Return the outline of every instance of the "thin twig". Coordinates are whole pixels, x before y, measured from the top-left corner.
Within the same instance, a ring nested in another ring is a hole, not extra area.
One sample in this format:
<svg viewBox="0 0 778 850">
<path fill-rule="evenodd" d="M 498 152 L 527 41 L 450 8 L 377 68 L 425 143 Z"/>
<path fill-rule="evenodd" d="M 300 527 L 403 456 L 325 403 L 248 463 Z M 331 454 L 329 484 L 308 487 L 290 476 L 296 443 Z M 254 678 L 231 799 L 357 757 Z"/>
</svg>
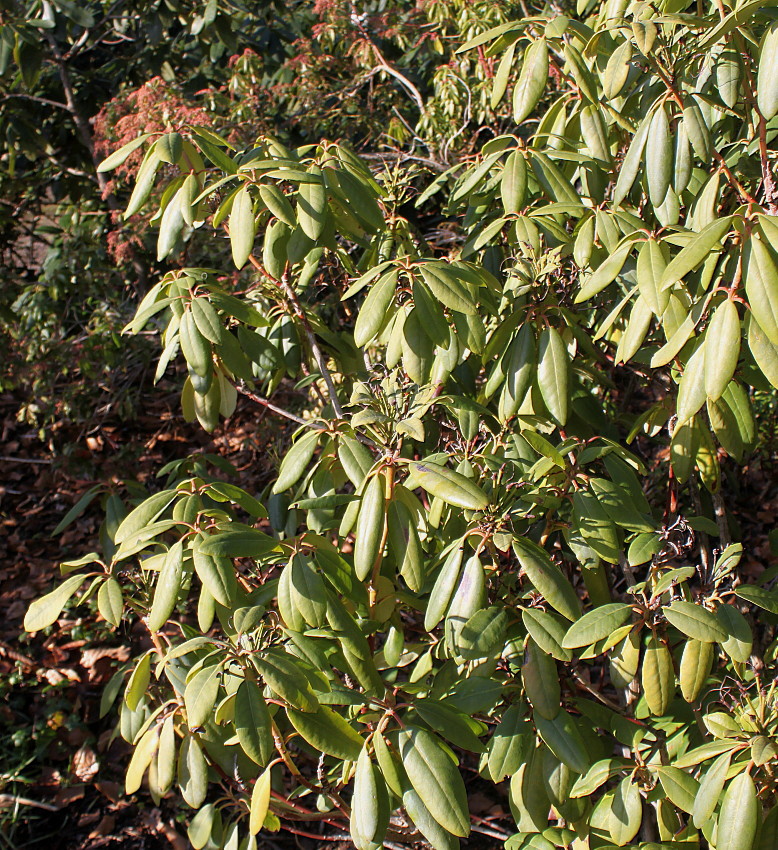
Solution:
<svg viewBox="0 0 778 850">
<path fill-rule="evenodd" d="M 19 458 L 7 456 L 0 456 L 0 461 L 7 462 L 25 463 L 34 464 L 42 464 L 47 465 L 52 463 L 52 459 Z"/>
<path fill-rule="evenodd" d="M 60 810 L 59 806 L 40 802 L 24 797 L 1 793 L 0 796 L 0 808 L 19 805 L 28 806 L 45 810 L 51 812 L 56 812 Z"/>
<path fill-rule="evenodd" d="M 236 384 L 235 388 L 241 394 L 258 404 L 266 408 L 283 417 L 302 425 L 322 429 L 325 427 L 318 423 L 308 422 L 300 417 L 275 405 L 266 399 L 258 395 L 250 390 L 242 384 Z"/>
<path fill-rule="evenodd" d="M 312 355 L 315 360 L 330 396 L 330 402 L 337 418 L 341 419 L 345 418 L 343 410 L 338 400 L 336 387 L 317 342 L 311 325 L 295 291 L 289 282 L 286 271 L 280 280 L 274 277 L 253 254 L 249 254 L 249 261 L 255 269 L 282 291 L 301 324 Z"/>
</svg>

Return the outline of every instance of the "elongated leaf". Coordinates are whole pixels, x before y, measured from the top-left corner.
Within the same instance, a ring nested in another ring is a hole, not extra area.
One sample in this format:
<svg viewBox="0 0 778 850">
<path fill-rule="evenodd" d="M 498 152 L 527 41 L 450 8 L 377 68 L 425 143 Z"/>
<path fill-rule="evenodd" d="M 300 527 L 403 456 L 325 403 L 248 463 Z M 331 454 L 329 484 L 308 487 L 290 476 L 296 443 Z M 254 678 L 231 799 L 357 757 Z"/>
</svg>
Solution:
<svg viewBox="0 0 778 850">
<path fill-rule="evenodd" d="M 584 740 L 573 717 L 564 710 L 560 710 L 553 720 L 549 720 L 539 715 L 534 718 L 540 736 L 557 758 L 575 772 L 581 774 L 586 773 L 590 766 L 591 760 L 585 745 Z"/>
<path fill-rule="evenodd" d="M 245 680 L 239 686 L 236 694 L 234 712 L 234 726 L 242 749 L 252 760 L 261 766 L 266 765 L 273 751 L 273 741 L 271 729 L 271 718 L 260 689 L 255 681 Z"/>
<path fill-rule="evenodd" d="M 150 631 L 157 631 L 165 625 L 174 610 L 183 581 L 183 550 L 181 541 L 178 541 L 168 550 L 154 590 L 154 596 L 147 623 Z"/>
<path fill-rule="evenodd" d="M 714 650 L 712 642 L 706 642 L 690 639 L 686 642 L 681 659 L 679 678 L 682 695 L 687 702 L 696 702 L 711 672 L 714 656 Z"/>
<path fill-rule="evenodd" d="M 260 774 L 256 781 L 252 791 L 249 814 L 249 823 L 248 827 L 250 835 L 255 835 L 261 830 L 268 812 L 270 799 L 272 775 L 269 768 Z"/>
<path fill-rule="evenodd" d="M 668 118 L 664 105 L 660 104 L 653 114 L 646 141 L 645 152 L 645 170 L 648 193 L 653 206 L 661 206 L 665 201 L 671 181 L 673 172 L 673 149 Z"/>
<path fill-rule="evenodd" d="M 772 344 L 778 345 L 778 265 L 771 250 L 755 233 L 749 241 L 745 254 L 746 263 L 745 280 L 747 294 L 751 311 L 756 321 Z"/>
<path fill-rule="evenodd" d="M 756 605 L 761 608 L 775 614 L 778 614 L 778 592 L 750 585 L 740 585 L 735 591 L 738 597 Z"/>
<path fill-rule="evenodd" d="M 409 726 L 401 731 L 399 739 L 403 764 L 411 784 L 421 800 L 434 819 L 445 829 L 455 835 L 466 837 L 470 831 L 470 822 L 467 798 L 461 775 L 436 736 L 424 729 Z"/>
<path fill-rule="evenodd" d="M 80 574 L 68 578 L 54 590 L 40 598 L 33 601 L 25 614 L 24 627 L 27 632 L 39 631 L 53 624 L 58 618 L 65 605 L 87 577 Z"/>
<path fill-rule="evenodd" d="M 740 318 L 734 301 L 726 298 L 716 309 L 712 316 L 706 333 L 705 376 L 705 391 L 710 400 L 715 401 L 719 399 L 734 375 L 740 352 L 741 333 Z"/>
<path fill-rule="evenodd" d="M 559 425 L 564 425 L 567 421 L 569 402 L 569 383 L 570 359 L 564 342 L 558 331 L 551 326 L 542 331 L 538 345 L 538 359 L 537 382 L 543 400 L 552 416 Z"/>
<path fill-rule="evenodd" d="M 351 837 L 357 850 L 370 850 L 374 847 L 381 844 L 388 825 L 389 803 L 386 785 L 383 778 L 372 762 L 365 745 L 360 753 L 355 769 L 354 780 L 354 791 L 351 802 L 352 816 L 350 822 Z"/>
<path fill-rule="evenodd" d="M 754 781 L 749 774 L 744 773 L 735 777 L 728 785 L 723 797 L 717 823 L 716 850 L 747 850 L 752 847 L 757 834 L 760 820 L 760 806 Z"/>
<path fill-rule="evenodd" d="M 774 22 L 765 32 L 759 50 L 758 72 L 757 77 L 757 102 L 760 111 L 766 120 L 773 118 L 778 112 L 778 55 L 778 26 Z"/>
<path fill-rule="evenodd" d="M 665 270 L 659 285 L 660 290 L 669 289 L 684 278 L 687 274 L 698 266 L 715 250 L 720 246 L 722 240 L 730 230 L 732 223 L 732 217 L 728 216 L 712 222 L 692 238 L 667 266 Z"/>
<path fill-rule="evenodd" d="M 207 793 L 208 781 L 208 766 L 201 746 L 198 739 L 191 735 L 186 735 L 183 739 L 179 753 L 178 766 L 178 784 L 185 802 L 191 807 L 196 809 L 200 807 L 204 801 Z"/>
<path fill-rule="evenodd" d="M 279 476 L 273 488 L 273 493 L 280 493 L 292 486 L 302 477 L 315 452 L 321 435 L 316 429 L 304 434 L 294 443 L 285 456 L 279 470 Z"/>
<path fill-rule="evenodd" d="M 580 604 L 578 596 L 569 581 L 563 574 L 557 565 L 552 562 L 545 550 L 525 538 L 514 538 L 513 545 L 517 557 L 524 571 L 534 586 L 547 602 L 561 614 L 571 621 L 577 620 L 580 615 Z"/>
<path fill-rule="evenodd" d="M 363 582 L 371 573 L 381 553 L 380 550 L 384 541 L 385 515 L 385 480 L 382 474 L 378 473 L 369 480 L 361 498 L 355 535 L 354 554 L 354 567 L 358 579 Z"/>
<path fill-rule="evenodd" d="M 271 650 L 255 662 L 260 673 L 267 684 L 276 694 L 296 709 L 304 713 L 315 713 L 320 705 L 305 675 L 292 655 L 282 650 L 275 651 Z"/>
<path fill-rule="evenodd" d="M 688 773 L 672 766 L 661 766 L 656 769 L 663 789 L 671 801 L 684 812 L 691 814 L 699 787 L 699 783 Z"/>
<path fill-rule="evenodd" d="M 206 666 L 197 671 L 187 684 L 184 694 L 184 701 L 187 713 L 187 718 L 190 729 L 194 729 L 204 725 L 211 714 L 219 692 L 222 667 L 219 663 L 210 666 Z"/>
<path fill-rule="evenodd" d="M 664 614 L 670 623 L 691 638 L 705 642 L 722 641 L 726 639 L 727 634 L 713 612 L 693 603 L 675 600 L 670 606 L 663 609 Z"/>
<path fill-rule="evenodd" d="M 656 637 L 652 635 L 646 648 L 641 677 L 641 682 L 646 701 L 651 712 L 656 716 L 661 716 L 666 713 L 674 694 L 675 680 L 672 657 L 666 646 Z"/>
<path fill-rule="evenodd" d="M 562 644 L 563 648 L 570 649 L 589 645 L 609 635 L 624 623 L 630 616 L 632 609 L 630 605 L 619 603 L 602 605 L 587 613 L 571 625 L 564 637 Z"/>
<path fill-rule="evenodd" d="M 164 490 L 144 500 L 123 519 L 114 535 L 114 542 L 119 545 L 156 520 L 172 501 L 176 498 L 177 494 L 176 490 Z"/>
<path fill-rule="evenodd" d="M 545 38 L 539 38 L 532 42 L 528 47 L 525 53 L 519 78 L 515 86 L 513 96 L 513 117 L 516 124 L 521 124 L 530 114 L 537 104 L 546 86 L 548 80 L 549 62 L 548 46 Z"/>
<path fill-rule="evenodd" d="M 247 184 L 243 184 L 233 199 L 229 221 L 230 241 L 233 261 L 238 270 L 244 266 L 253 250 L 256 228 L 253 209 L 253 201 Z"/>
<path fill-rule="evenodd" d="M 325 187 L 321 175 L 321 170 L 315 165 L 310 167 L 309 172 L 315 179 L 301 183 L 298 191 L 297 208 L 297 219 L 303 231 L 310 239 L 317 241 L 323 232 L 327 217 L 327 199 Z"/>
<path fill-rule="evenodd" d="M 337 713 L 326 706 L 322 705 L 314 712 L 302 711 L 287 707 L 287 714 L 293 726 L 305 740 L 318 750 L 338 758 L 357 761 L 363 746 L 363 740 L 353 727 Z"/>
<path fill-rule="evenodd" d="M 156 725 L 145 732 L 136 746 L 126 772 L 125 787 L 125 793 L 129 795 L 134 793 L 140 789 L 143 776 L 150 764 L 156 752 L 159 741 L 159 732 Z"/>
<path fill-rule="evenodd" d="M 471 510 L 484 510 L 488 505 L 488 498 L 480 488 L 470 479 L 459 473 L 439 464 L 428 461 L 413 461 L 408 464 L 409 470 L 412 474 L 415 482 L 430 494 L 439 498 L 448 504 Z"/>
</svg>

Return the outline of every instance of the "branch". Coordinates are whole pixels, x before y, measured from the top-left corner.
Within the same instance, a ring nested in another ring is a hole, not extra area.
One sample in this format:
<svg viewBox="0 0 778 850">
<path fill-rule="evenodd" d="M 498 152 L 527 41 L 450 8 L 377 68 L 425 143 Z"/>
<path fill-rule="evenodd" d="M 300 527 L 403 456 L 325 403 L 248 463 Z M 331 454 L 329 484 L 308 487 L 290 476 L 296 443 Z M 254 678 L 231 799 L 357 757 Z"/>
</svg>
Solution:
<svg viewBox="0 0 778 850">
<path fill-rule="evenodd" d="M 345 415 L 337 397 L 337 390 L 322 353 L 316 340 L 315 335 L 297 295 L 289 282 L 286 271 L 280 280 L 269 273 L 254 255 L 250 254 L 248 258 L 255 269 L 281 289 L 301 324 L 313 357 L 317 365 L 328 390 L 333 410 L 337 419 L 344 419 Z"/>
<path fill-rule="evenodd" d="M 294 414 L 275 405 L 268 400 L 261 397 L 248 389 L 244 384 L 240 383 L 235 385 L 236 390 L 241 394 L 262 406 L 281 416 L 301 425 L 324 430 L 324 426 L 317 423 L 308 422 Z"/>
</svg>

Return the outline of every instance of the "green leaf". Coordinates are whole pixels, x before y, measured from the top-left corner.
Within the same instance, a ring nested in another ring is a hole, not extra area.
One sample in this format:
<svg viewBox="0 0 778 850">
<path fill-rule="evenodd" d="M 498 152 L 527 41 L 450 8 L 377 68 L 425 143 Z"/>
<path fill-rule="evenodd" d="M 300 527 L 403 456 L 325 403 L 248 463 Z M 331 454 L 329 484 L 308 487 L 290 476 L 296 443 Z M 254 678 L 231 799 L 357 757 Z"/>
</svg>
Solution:
<svg viewBox="0 0 778 850">
<path fill-rule="evenodd" d="M 773 387 L 778 388 L 778 345 L 772 343 L 765 332 L 760 327 L 752 314 L 748 314 L 746 322 L 748 343 L 749 349 L 758 367 Z"/>
<path fill-rule="evenodd" d="M 561 695 L 561 689 L 556 665 L 553 659 L 542 652 L 530 637 L 525 643 L 522 671 L 522 682 L 527 698 L 533 707 L 535 720 L 540 717 L 550 720 L 556 717 L 560 711 Z"/>
<path fill-rule="evenodd" d="M 496 783 L 500 782 L 507 776 L 511 776 L 516 773 L 525 759 L 525 750 L 529 743 L 531 734 L 530 725 L 525 718 L 520 706 L 516 704 L 512 704 L 507 707 L 493 733 L 488 745 L 488 769 L 491 780 Z"/>
<path fill-rule="evenodd" d="M 700 828 L 710 820 L 719 801 L 732 757 L 732 752 L 731 748 L 716 759 L 701 778 L 699 788 L 695 798 L 692 814 L 695 827 Z"/>
<path fill-rule="evenodd" d="M 571 649 L 590 645 L 608 636 L 625 622 L 630 617 L 632 610 L 631 606 L 623 603 L 613 603 L 602 605 L 588 612 L 571 625 L 564 637 L 562 644 L 563 648 Z"/>
<path fill-rule="evenodd" d="M 99 612 L 107 622 L 117 628 L 120 624 L 124 605 L 123 600 L 121 587 L 118 581 L 114 577 L 110 577 L 100 585 L 97 599 Z"/>
<path fill-rule="evenodd" d="M 580 614 L 580 601 L 573 587 L 557 565 L 552 562 L 545 550 L 525 538 L 514 538 L 513 547 L 524 572 L 541 595 L 551 606 L 570 621 L 578 620 Z"/>
<path fill-rule="evenodd" d="M 298 710 L 304 713 L 313 713 L 317 711 L 319 703 L 305 675 L 296 662 L 293 656 L 282 650 L 270 650 L 261 658 L 257 658 L 254 663 L 268 686 L 282 699 Z"/>
<path fill-rule="evenodd" d="M 469 291 L 457 275 L 454 266 L 440 262 L 432 261 L 420 264 L 418 268 L 425 282 L 434 295 L 442 304 L 450 309 L 466 315 L 477 315 L 477 308 Z"/>
<path fill-rule="evenodd" d="M 147 730 L 136 745 L 127 769 L 125 783 L 125 793 L 129 795 L 134 793 L 140 789 L 143 776 L 150 764 L 156 752 L 159 740 L 159 731 L 155 726 Z"/>
<path fill-rule="evenodd" d="M 568 414 L 570 361 L 566 346 L 560 334 L 555 328 L 547 327 L 541 332 L 538 345 L 537 384 L 544 402 L 555 421 L 562 426 L 566 423 Z"/>
<path fill-rule="evenodd" d="M 717 824 L 716 850 L 750 850 L 753 846 L 758 830 L 761 818 L 761 809 L 754 782 L 749 774 L 744 773 L 735 777 L 728 784 L 721 803 Z"/>
<path fill-rule="evenodd" d="M 457 640 L 457 648 L 460 655 L 467 660 L 488 657 L 502 649 L 509 620 L 509 615 L 503 607 L 493 606 L 481 610 L 472 615 L 462 627 Z"/>
<path fill-rule="evenodd" d="M 406 783 L 406 787 L 402 788 L 402 801 L 410 819 L 435 850 L 459 850 L 460 844 L 459 840 L 442 826 L 432 815 L 417 792 Z"/>
<path fill-rule="evenodd" d="M 642 820 L 642 801 L 638 786 L 633 782 L 632 777 L 626 776 L 616 788 L 610 806 L 610 811 L 608 819 L 608 830 L 612 839 L 617 846 L 622 847 L 629 843 L 638 833 Z"/>
<path fill-rule="evenodd" d="M 664 105 L 660 104 L 653 114 L 647 136 L 645 150 L 645 171 L 648 193 L 652 204 L 656 207 L 663 205 L 671 183 L 673 168 L 673 147 L 667 113 Z"/>
<path fill-rule="evenodd" d="M 735 588 L 736 595 L 742 599 L 774 614 L 778 614 L 778 592 L 750 585 L 742 585 Z"/>
<path fill-rule="evenodd" d="M 359 311 L 354 329 L 354 341 L 357 346 L 364 347 L 374 338 L 386 321 L 387 313 L 394 302 L 399 272 L 395 269 L 390 269 L 373 284 Z"/>
<path fill-rule="evenodd" d="M 773 22 L 768 28 L 763 35 L 759 50 L 757 81 L 757 104 L 762 115 L 768 121 L 778 114 L 778 65 L 778 23 Z"/>
<path fill-rule="evenodd" d="M 610 758 L 597 761 L 581 776 L 575 782 L 570 791 L 570 798 L 577 798 L 590 796 L 607 781 L 614 776 L 629 768 L 630 762 L 625 759 Z"/>
<path fill-rule="evenodd" d="M 466 837 L 470 831 L 470 818 L 465 788 L 461 775 L 440 741 L 434 734 L 418 727 L 406 726 L 399 734 L 400 753 L 411 785 L 432 817 L 446 830 L 457 836 Z"/>
<path fill-rule="evenodd" d="M 350 830 L 353 843 L 357 850 L 371 850 L 374 846 L 382 844 L 384 835 L 388 826 L 389 812 L 389 801 L 386 785 L 380 773 L 372 764 L 366 745 L 362 749 L 356 764 L 354 776 L 354 790 L 351 801 L 351 809 Z"/>
<path fill-rule="evenodd" d="M 184 700 L 189 728 L 194 729 L 203 726 L 210 717 L 218 695 L 222 676 L 222 664 L 206 666 L 197 671 L 187 683 L 184 694 Z"/>
<path fill-rule="evenodd" d="M 257 559 L 279 547 L 276 540 L 258 529 L 242 526 L 238 523 L 231 523 L 236 527 L 205 537 L 199 545 L 199 551 L 203 554 L 216 558 L 223 557 L 233 558 L 244 557 Z"/>
<path fill-rule="evenodd" d="M 55 589 L 42 597 L 33 601 L 27 611 L 24 618 L 24 629 L 29 632 L 39 631 L 53 624 L 58 618 L 63 608 L 88 576 L 81 574 L 70 577 Z"/>
<path fill-rule="evenodd" d="M 174 610 L 183 582 L 183 552 L 182 543 L 179 539 L 167 552 L 154 591 L 153 601 L 149 613 L 147 622 L 149 630 L 153 632 L 160 630 L 167 622 Z"/>
<path fill-rule="evenodd" d="M 634 247 L 634 242 L 627 241 L 621 243 L 594 271 L 591 275 L 583 278 L 581 288 L 574 300 L 576 304 L 583 302 L 597 294 L 613 282 L 620 274 L 626 262 L 628 256 Z"/>
<path fill-rule="evenodd" d="M 273 487 L 272 493 L 280 493 L 296 484 L 304 473 L 315 453 L 321 434 L 319 430 L 315 429 L 302 434 L 287 452 L 280 466 L 278 479 Z"/>
<path fill-rule="evenodd" d="M 382 552 L 380 551 L 384 541 L 385 517 L 385 491 L 386 483 L 383 475 L 379 472 L 369 479 L 361 498 L 355 533 L 354 554 L 354 565 L 356 577 L 363 582 L 371 573 Z"/>
<path fill-rule="evenodd" d="M 286 710 L 290 721 L 299 734 L 318 751 L 343 759 L 354 761 L 358 759 L 364 743 L 362 738 L 350 724 L 334 711 L 326 706 L 322 705 L 315 711 L 299 711 L 288 706 Z"/>
<path fill-rule="evenodd" d="M 674 433 L 678 433 L 680 427 L 691 420 L 706 401 L 704 376 L 706 355 L 705 350 L 705 340 L 694 349 L 686 365 L 679 385 L 677 405 L 677 419 Z"/>
<path fill-rule="evenodd" d="M 241 748 L 252 760 L 261 766 L 267 765 L 273 751 L 273 743 L 270 714 L 260 689 L 256 682 L 247 679 L 240 684 L 236 694 L 234 710 L 234 726 Z"/>
<path fill-rule="evenodd" d="M 114 542 L 119 545 L 156 520 L 168 506 L 178 495 L 177 490 L 169 489 L 150 496 L 134 509 L 123 519 L 114 535 Z"/>
<path fill-rule="evenodd" d="M 191 309 L 195 324 L 202 335 L 214 344 L 221 344 L 224 333 L 224 330 L 216 312 L 209 299 L 205 297 L 200 296 L 193 299 L 190 304 Z"/>
<path fill-rule="evenodd" d="M 567 623 L 563 624 L 557 616 L 535 608 L 525 608 L 522 612 L 522 620 L 525 628 L 534 641 L 538 644 L 542 651 L 552 656 L 559 661 L 569 662 L 572 658 L 572 652 L 562 646 L 567 628 Z"/>
<path fill-rule="evenodd" d="M 745 286 L 750 308 L 754 318 L 772 344 L 778 345 L 778 267 L 772 251 L 757 234 L 752 234 L 745 250 Z"/>
<path fill-rule="evenodd" d="M 731 299 L 726 299 L 717 307 L 712 316 L 706 332 L 706 350 L 704 371 L 706 396 L 714 402 L 719 399 L 734 375 L 740 353 L 741 333 L 740 319 L 736 305 Z"/>
<path fill-rule="evenodd" d="M 297 206 L 297 219 L 304 233 L 313 241 L 317 241 L 323 232 L 327 218 L 327 198 L 326 191 L 319 167 L 313 164 L 309 169 L 309 173 L 314 179 L 301 183 L 298 191 Z"/>
<path fill-rule="evenodd" d="M 437 463 L 429 461 L 412 461 L 407 465 L 415 483 L 432 495 L 439 498 L 448 504 L 471 510 L 480 511 L 486 509 L 489 503 L 488 497 L 484 493 L 472 480 L 459 473 Z"/>
<path fill-rule="evenodd" d="M 665 714 L 674 695 L 675 687 L 675 676 L 672 657 L 668 649 L 656 636 L 652 636 L 646 648 L 641 676 L 641 683 L 647 704 L 652 714 L 656 716 L 661 716 Z"/>
<path fill-rule="evenodd" d="M 699 783 L 690 775 L 684 771 L 671 766 L 661 766 L 656 768 L 663 790 L 672 803 L 686 813 L 691 814 L 693 809 L 695 799 L 699 789 Z"/>
<path fill-rule="evenodd" d="M 613 195 L 613 206 L 618 207 L 630 192 L 640 168 L 652 118 L 651 112 L 643 118 L 633 137 L 623 161 L 617 177 Z"/>
<path fill-rule="evenodd" d="M 716 611 L 716 617 L 727 636 L 725 640 L 720 641 L 722 647 L 732 660 L 742 663 L 747 662 L 751 654 L 753 639 L 751 628 L 745 618 L 735 606 L 725 603 L 719 605 Z"/>
<path fill-rule="evenodd" d="M 175 722 L 174 715 L 169 715 L 162 725 L 157 754 L 157 784 L 162 793 L 170 789 L 174 780 L 176 767 L 176 745 Z"/>
<path fill-rule="evenodd" d="M 545 38 L 539 38 L 529 44 L 525 53 L 519 78 L 515 86 L 513 96 L 513 118 L 516 124 L 520 124 L 528 117 L 535 107 L 544 91 L 548 81 L 549 61 L 548 45 Z"/>
<path fill-rule="evenodd" d="M 111 154 L 99 164 L 96 170 L 100 173 L 108 172 L 122 165 L 130 155 L 148 140 L 154 134 L 150 133 L 144 133 L 122 146 Z"/>
<path fill-rule="evenodd" d="M 459 580 L 464 551 L 463 545 L 452 548 L 445 560 L 432 589 L 425 613 L 424 622 L 425 631 L 430 632 L 438 625 L 449 605 L 452 596 Z"/>
<path fill-rule="evenodd" d="M 714 650 L 713 643 L 690 639 L 685 643 L 680 665 L 679 678 L 682 694 L 685 700 L 691 703 L 696 701 L 702 691 L 711 672 L 714 658 Z"/>
<path fill-rule="evenodd" d="M 221 816 L 219 812 L 213 804 L 205 804 L 195 815 L 190 822 L 187 829 L 187 835 L 192 845 L 195 850 L 201 850 L 209 843 L 213 829 L 217 821 L 221 824 Z"/>
<path fill-rule="evenodd" d="M 131 711 L 135 711 L 141 701 L 146 695 L 150 680 L 150 674 L 151 656 L 148 651 L 140 658 L 128 680 L 125 689 L 124 696 L 124 700 L 127 706 Z"/>
<path fill-rule="evenodd" d="M 205 554 L 200 551 L 199 545 L 195 544 L 192 548 L 193 563 L 195 570 L 203 585 L 218 603 L 227 607 L 231 606 L 237 592 L 237 582 L 232 561 L 224 556 L 214 556 Z M 208 538 L 198 538 L 202 541 Z"/>
<path fill-rule="evenodd" d="M 662 609 L 664 614 L 668 621 L 684 634 L 696 640 L 707 642 L 722 641 L 726 639 L 727 635 L 714 613 L 699 605 L 692 603 L 676 600 L 669 606 Z"/>
<path fill-rule="evenodd" d="M 238 191 L 233 200 L 229 220 L 229 231 L 232 256 L 236 268 L 240 269 L 244 266 L 253 250 L 256 231 L 256 225 L 253 208 L 253 201 L 250 194 L 248 184 L 244 184 Z"/>
<path fill-rule="evenodd" d="M 576 722 L 568 712 L 562 708 L 554 718 L 550 720 L 538 714 L 534 718 L 537 729 L 540 736 L 551 751 L 558 759 L 576 773 L 585 775 L 591 764 L 591 759 Z"/>
<path fill-rule="evenodd" d="M 205 800 L 208 784 L 208 766 L 200 744 L 197 738 L 187 733 L 183 739 L 180 749 L 178 763 L 178 784 L 185 802 L 192 808 L 199 808 Z"/>
<path fill-rule="evenodd" d="M 715 250 L 721 245 L 722 240 L 728 233 L 732 225 L 732 215 L 711 222 L 692 238 L 667 266 L 659 284 L 660 290 L 669 289 L 681 281 L 687 274 L 698 266 Z"/>
<path fill-rule="evenodd" d="M 505 163 L 500 184 L 500 193 L 505 214 L 516 214 L 520 212 L 526 201 L 527 187 L 527 165 L 523 152 L 517 149 L 511 152 Z"/>
</svg>

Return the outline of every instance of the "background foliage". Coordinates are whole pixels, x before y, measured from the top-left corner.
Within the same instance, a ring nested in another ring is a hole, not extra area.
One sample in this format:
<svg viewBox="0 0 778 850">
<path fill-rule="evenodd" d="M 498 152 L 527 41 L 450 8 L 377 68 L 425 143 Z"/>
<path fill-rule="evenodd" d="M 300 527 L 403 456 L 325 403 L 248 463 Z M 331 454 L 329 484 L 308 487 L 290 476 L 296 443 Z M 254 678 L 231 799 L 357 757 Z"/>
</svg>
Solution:
<svg viewBox="0 0 778 850">
<path fill-rule="evenodd" d="M 778 717 L 775 696 L 775 568 L 745 572 L 738 520 L 726 502 L 763 435 L 778 383 L 778 223 L 773 165 L 778 109 L 778 20 L 771 5 L 582 2 L 575 9 L 456 3 L 364 7 L 325 3 L 259 19 L 244 9 L 209 3 L 200 17 L 159 16 L 173 43 L 155 78 L 117 95 L 93 124 L 103 135 L 89 155 L 114 149 L 96 172 L 105 197 L 126 202 L 124 215 L 104 219 L 130 267 L 140 264 L 150 279 L 126 332 L 158 331 L 162 348 L 156 378 L 183 361 L 182 415 L 211 432 L 232 416 L 240 395 L 300 429 L 265 492 L 246 492 L 199 456 L 160 469 L 160 489 L 127 505 L 110 498 L 99 551 L 63 565 L 64 582 L 28 609 L 27 629 L 45 630 L 80 588 L 114 629 L 141 618 L 153 642 L 106 690 L 104 711 L 119 707 L 119 734 L 133 746 L 125 791 L 180 798 L 193 810 L 188 833 L 194 847 L 252 847 L 259 832 L 319 821 L 348 832 L 358 849 L 425 839 L 436 848 L 451 848 L 481 824 L 468 805 L 469 792 L 506 781 L 515 830 L 509 848 L 711 847 L 720 850 L 774 847 Z M 72 45 L 93 26 L 59 4 L 51 27 L 24 18 L 13 38 L 58 28 Z M 279 406 L 276 392 L 291 385 L 308 396 L 301 410 Z M 14 85 L 31 87 L 39 79 L 18 48 Z M 187 92 L 177 68 L 201 69 L 205 87 Z"/>
</svg>

